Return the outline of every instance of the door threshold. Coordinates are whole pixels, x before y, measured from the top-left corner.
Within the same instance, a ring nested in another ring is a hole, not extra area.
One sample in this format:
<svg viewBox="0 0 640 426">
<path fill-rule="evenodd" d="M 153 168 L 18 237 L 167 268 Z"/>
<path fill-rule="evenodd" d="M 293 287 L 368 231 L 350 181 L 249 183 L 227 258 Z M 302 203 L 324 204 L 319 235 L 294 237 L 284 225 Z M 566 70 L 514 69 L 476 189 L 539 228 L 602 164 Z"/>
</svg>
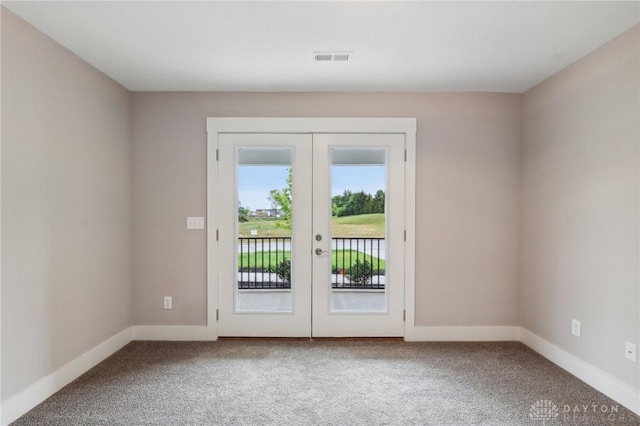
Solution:
<svg viewBox="0 0 640 426">
<path fill-rule="evenodd" d="M 345 342 L 354 341 L 374 341 L 378 342 L 383 341 L 389 341 L 404 342 L 404 337 L 239 337 L 227 336 L 225 337 L 219 337 L 218 340 L 231 341 L 245 340 L 258 341 L 272 341 L 276 342 L 285 341 L 314 341 L 318 342 L 333 341 L 340 341 Z"/>
<path fill-rule="evenodd" d="M 257 337 L 249 336 L 226 336 L 217 338 L 220 341 L 240 341 L 238 340 L 255 341 L 265 340 L 272 341 L 308 341 L 312 339 L 309 337 L 269 337 L 255 336 Z"/>
<path fill-rule="evenodd" d="M 313 337 L 309 340 L 322 342 L 325 341 L 374 341 L 378 342 L 383 341 L 396 341 L 403 342 L 405 338 L 401 337 Z"/>
</svg>

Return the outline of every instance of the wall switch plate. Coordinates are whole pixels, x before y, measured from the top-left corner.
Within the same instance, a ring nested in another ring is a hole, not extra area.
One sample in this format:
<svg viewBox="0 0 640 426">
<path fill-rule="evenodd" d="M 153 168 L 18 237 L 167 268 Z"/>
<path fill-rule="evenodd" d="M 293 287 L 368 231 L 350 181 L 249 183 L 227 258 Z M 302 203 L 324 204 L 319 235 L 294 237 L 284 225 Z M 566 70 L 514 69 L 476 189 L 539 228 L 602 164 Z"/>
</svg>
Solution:
<svg viewBox="0 0 640 426">
<path fill-rule="evenodd" d="M 205 229 L 205 224 L 204 217 L 187 217 L 187 229 L 191 230 L 198 229 Z"/>
<path fill-rule="evenodd" d="M 165 296 L 164 299 L 164 309 L 172 309 L 172 297 L 170 296 Z"/>
<path fill-rule="evenodd" d="M 625 344 L 625 358 L 631 361 L 636 362 L 637 358 L 636 357 L 636 344 L 626 341 Z"/>
<path fill-rule="evenodd" d="M 579 337 L 581 336 L 581 322 L 575 319 L 572 319 L 572 326 L 571 331 L 574 336 Z"/>
</svg>

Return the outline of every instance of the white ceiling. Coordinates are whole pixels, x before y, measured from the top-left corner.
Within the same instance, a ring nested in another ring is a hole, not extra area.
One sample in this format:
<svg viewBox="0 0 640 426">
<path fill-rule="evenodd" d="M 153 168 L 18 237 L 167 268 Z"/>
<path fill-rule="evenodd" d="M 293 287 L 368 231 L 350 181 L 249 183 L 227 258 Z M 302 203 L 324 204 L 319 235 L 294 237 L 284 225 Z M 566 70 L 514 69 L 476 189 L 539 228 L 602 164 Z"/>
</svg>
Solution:
<svg viewBox="0 0 640 426">
<path fill-rule="evenodd" d="M 5 6 L 132 91 L 460 91 L 523 92 L 638 23 L 640 15 L 640 2 L 266 2 L 126 2 L 56 2 L 4 1 Z M 354 57 L 351 63 L 317 63 L 312 60 L 312 51 L 354 51 Z"/>
</svg>

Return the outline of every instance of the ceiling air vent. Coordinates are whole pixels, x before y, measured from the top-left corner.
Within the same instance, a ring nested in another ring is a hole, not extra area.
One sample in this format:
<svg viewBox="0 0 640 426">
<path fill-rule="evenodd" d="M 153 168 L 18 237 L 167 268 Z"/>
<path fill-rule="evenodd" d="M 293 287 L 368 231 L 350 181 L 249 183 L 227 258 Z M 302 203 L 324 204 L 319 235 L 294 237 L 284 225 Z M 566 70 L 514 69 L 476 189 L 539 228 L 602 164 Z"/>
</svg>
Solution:
<svg viewBox="0 0 640 426">
<path fill-rule="evenodd" d="M 350 53 L 342 53 L 338 54 L 334 54 L 333 56 L 333 60 L 336 61 L 349 61 L 351 56 Z"/>
<path fill-rule="evenodd" d="M 332 61 L 333 59 L 333 55 L 331 54 L 323 54 L 319 53 L 314 55 L 314 59 L 319 62 Z"/>
<path fill-rule="evenodd" d="M 353 56 L 353 52 L 313 52 L 314 61 L 319 62 L 349 62 Z"/>
</svg>

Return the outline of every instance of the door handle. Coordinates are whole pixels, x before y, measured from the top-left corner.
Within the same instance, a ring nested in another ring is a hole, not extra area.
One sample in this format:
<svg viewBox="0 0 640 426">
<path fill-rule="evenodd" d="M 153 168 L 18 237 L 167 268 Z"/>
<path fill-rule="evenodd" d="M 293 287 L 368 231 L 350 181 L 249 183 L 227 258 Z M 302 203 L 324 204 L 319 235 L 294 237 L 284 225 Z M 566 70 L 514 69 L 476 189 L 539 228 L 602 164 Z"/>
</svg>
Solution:
<svg viewBox="0 0 640 426">
<path fill-rule="evenodd" d="M 329 253 L 327 252 L 329 251 L 324 251 L 320 248 L 316 248 L 315 250 L 315 254 L 319 256 L 323 254 Z"/>
</svg>

